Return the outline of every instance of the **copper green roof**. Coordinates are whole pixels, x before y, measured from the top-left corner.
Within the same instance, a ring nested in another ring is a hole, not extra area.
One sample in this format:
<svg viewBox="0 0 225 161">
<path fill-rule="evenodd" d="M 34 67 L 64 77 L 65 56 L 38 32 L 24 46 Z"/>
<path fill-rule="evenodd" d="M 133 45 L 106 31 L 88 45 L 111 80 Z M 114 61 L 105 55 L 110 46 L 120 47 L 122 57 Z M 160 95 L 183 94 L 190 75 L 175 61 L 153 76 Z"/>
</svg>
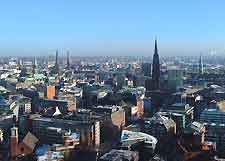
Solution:
<svg viewBox="0 0 225 161">
<path fill-rule="evenodd" d="M 47 78 L 49 78 L 49 80 L 53 80 L 57 78 L 53 76 Z"/>
<path fill-rule="evenodd" d="M 36 80 L 39 79 L 46 79 L 46 76 L 43 74 L 34 74 L 33 78 Z"/>
<path fill-rule="evenodd" d="M 31 77 L 29 77 L 25 79 L 28 81 L 33 81 L 35 79 Z"/>
<path fill-rule="evenodd" d="M 33 77 L 26 77 L 27 82 L 28 81 L 41 80 L 45 80 L 47 77 L 43 74 L 34 74 Z"/>
</svg>

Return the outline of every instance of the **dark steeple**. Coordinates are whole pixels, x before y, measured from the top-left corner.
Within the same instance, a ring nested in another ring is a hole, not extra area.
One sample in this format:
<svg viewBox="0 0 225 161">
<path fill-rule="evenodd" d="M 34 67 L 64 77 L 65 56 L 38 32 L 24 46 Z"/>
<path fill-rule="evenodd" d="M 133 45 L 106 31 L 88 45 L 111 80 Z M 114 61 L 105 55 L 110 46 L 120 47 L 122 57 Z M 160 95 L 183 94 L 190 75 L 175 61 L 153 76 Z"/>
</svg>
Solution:
<svg viewBox="0 0 225 161">
<path fill-rule="evenodd" d="M 70 55 L 68 50 L 67 52 L 67 69 L 71 68 L 70 67 Z"/>
<path fill-rule="evenodd" d="M 55 65 L 56 67 L 58 64 L 58 50 L 56 50 Z"/>
<path fill-rule="evenodd" d="M 159 59 L 158 50 L 157 43 L 157 39 L 155 39 L 155 46 L 153 58 L 152 73 L 153 89 L 154 90 L 155 90 L 159 89 L 160 73 L 160 66 Z"/>
<path fill-rule="evenodd" d="M 56 50 L 55 64 L 55 70 L 57 74 L 59 73 L 59 69 L 58 56 L 58 50 Z"/>
<path fill-rule="evenodd" d="M 36 72 L 37 65 L 36 61 L 36 57 L 33 57 L 32 66 L 32 74 L 34 75 Z"/>
</svg>

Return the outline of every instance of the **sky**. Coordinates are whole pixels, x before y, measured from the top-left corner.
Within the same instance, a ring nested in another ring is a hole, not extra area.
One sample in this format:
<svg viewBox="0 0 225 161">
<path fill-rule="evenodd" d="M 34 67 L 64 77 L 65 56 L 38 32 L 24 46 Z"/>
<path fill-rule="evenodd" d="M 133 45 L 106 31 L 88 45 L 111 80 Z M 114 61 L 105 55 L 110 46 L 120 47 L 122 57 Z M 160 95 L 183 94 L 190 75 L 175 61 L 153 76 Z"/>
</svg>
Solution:
<svg viewBox="0 0 225 161">
<path fill-rule="evenodd" d="M 82 56 L 85 55 L 143 55 L 143 56 L 152 55 L 154 47 L 154 40 L 157 36 L 159 52 L 162 55 L 192 55 L 214 51 L 225 54 L 225 1 L 221 0 L 188 0 L 184 1 L 180 0 L 38 0 L 34 1 L 30 0 L 7 0 L 0 2 L 0 55 L 44 55 L 53 53 L 57 48 L 63 54 L 68 50 L 74 55 Z"/>
</svg>

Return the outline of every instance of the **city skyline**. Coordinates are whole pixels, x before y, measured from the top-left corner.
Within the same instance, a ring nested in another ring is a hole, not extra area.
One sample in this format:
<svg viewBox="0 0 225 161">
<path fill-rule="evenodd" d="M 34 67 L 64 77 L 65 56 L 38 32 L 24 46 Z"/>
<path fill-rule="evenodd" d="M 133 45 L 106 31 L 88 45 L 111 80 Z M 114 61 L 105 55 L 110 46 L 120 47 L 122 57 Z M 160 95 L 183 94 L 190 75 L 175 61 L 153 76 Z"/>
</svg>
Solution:
<svg viewBox="0 0 225 161">
<path fill-rule="evenodd" d="M 44 55 L 54 53 L 57 48 L 65 51 L 70 49 L 71 55 L 83 55 L 87 56 L 102 55 L 129 55 L 133 56 L 138 55 L 151 56 L 154 48 L 154 37 L 158 36 L 160 55 L 164 56 L 173 55 L 194 55 L 202 53 L 214 53 L 225 54 L 224 43 L 224 29 L 225 25 L 222 21 L 225 16 L 223 2 L 219 1 L 217 3 L 207 0 L 182 2 L 175 0 L 169 2 L 161 1 L 149 1 L 145 0 L 139 1 L 104 1 L 100 0 L 94 1 L 74 1 L 68 0 L 64 2 L 56 1 L 44 1 L 32 2 L 25 0 L 21 1 L 12 3 L 8 2 L 2 2 L 0 8 L 2 14 L 0 16 L 1 20 L 0 41 L 1 45 L 0 50 L 0 56 L 11 55 Z"/>
<path fill-rule="evenodd" d="M 214 161 L 225 160 L 225 29 L 225 2 L 208 0 L 191 0 L 187 1 L 173 0 L 109 0 L 44 0 L 32 1 L 28 0 L 12 1 L 0 2 L 0 161 L 131 161 Z"/>
</svg>

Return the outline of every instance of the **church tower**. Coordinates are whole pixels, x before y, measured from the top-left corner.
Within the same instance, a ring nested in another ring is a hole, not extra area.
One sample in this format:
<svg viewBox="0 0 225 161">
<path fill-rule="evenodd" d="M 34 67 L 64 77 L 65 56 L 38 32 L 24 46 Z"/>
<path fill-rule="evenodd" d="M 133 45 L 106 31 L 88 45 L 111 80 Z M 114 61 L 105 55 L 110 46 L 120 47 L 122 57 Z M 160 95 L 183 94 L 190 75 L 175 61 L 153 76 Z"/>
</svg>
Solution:
<svg viewBox="0 0 225 161">
<path fill-rule="evenodd" d="M 155 46 L 153 58 L 153 63 L 152 68 L 153 66 L 152 71 L 152 79 L 153 87 L 152 85 L 153 90 L 155 90 L 159 89 L 160 83 L 160 66 L 159 59 L 158 50 L 157 43 L 157 39 L 155 39 Z"/>
</svg>

